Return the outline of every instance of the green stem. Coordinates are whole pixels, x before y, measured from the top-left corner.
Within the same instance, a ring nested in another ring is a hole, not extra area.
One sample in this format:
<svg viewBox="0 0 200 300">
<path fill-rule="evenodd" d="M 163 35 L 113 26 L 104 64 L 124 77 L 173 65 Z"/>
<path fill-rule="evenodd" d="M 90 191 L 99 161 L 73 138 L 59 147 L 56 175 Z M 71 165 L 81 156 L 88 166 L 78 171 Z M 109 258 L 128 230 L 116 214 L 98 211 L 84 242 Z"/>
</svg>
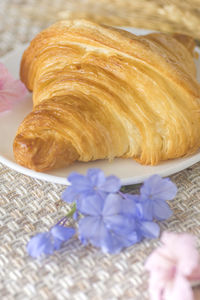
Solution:
<svg viewBox="0 0 200 300">
<path fill-rule="evenodd" d="M 71 209 L 67 214 L 66 216 L 67 218 L 72 217 L 74 213 L 76 210 L 76 204 L 74 203 Z"/>
</svg>

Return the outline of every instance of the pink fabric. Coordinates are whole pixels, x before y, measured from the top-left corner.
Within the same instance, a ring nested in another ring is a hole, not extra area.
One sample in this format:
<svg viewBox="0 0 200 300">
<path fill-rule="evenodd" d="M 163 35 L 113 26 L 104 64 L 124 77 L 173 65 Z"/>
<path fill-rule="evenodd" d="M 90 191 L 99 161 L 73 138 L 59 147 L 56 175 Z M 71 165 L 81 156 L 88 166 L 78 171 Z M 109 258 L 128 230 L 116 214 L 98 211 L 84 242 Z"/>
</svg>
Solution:
<svg viewBox="0 0 200 300">
<path fill-rule="evenodd" d="M 26 95 L 27 91 L 27 90 L 24 84 L 19 80 L 15 80 L 2 63 L 0 63 L 0 112 L 11 110 L 14 105 L 22 99 Z"/>
<path fill-rule="evenodd" d="M 200 281 L 200 256 L 196 248 L 195 239 L 192 235 L 185 233 L 179 234 L 164 232 L 161 238 L 162 245 L 152 252 L 152 253 L 148 258 L 145 265 L 146 269 L 150 272 L 149 287 L 150 296 L 152 300 L 192 300 L 194 299 L 191 285 L 193 281 Z"/>
</svg>

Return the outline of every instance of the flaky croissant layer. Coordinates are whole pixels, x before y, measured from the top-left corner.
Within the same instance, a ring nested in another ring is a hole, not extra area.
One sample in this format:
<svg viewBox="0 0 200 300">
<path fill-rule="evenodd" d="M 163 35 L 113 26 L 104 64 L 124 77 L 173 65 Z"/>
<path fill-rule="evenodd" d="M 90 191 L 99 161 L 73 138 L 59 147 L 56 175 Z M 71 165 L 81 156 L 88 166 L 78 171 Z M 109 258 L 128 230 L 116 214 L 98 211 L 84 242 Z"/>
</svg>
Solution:
<svg viewBox="0 0 200 300">
<path fill-rule="evenodd" d="M 181 35 L 170 35 L 158 33 L 141 36 L 136 36 L 125 31 L 104 26 L 83 20 L 60 21 L 37 35 L 28 48 L 24 53 L 21 64 L 21 79 L 33 94 L 33 111 L 24 119 L 17 132 L 13 145 L 15 158 L 19 164 L 38 171 L 42 171 L 68 165 L 77 160 L 86 162 L 92 160 L 119 157 L 133 158 L 143 164 L 155 165 L 161 161 L 183 156 L 194 152 L 200 147 L 200 86 L 196 79 L 196 72 L 193 58 L 194 42 L 192 38 Z"/>
</svg>

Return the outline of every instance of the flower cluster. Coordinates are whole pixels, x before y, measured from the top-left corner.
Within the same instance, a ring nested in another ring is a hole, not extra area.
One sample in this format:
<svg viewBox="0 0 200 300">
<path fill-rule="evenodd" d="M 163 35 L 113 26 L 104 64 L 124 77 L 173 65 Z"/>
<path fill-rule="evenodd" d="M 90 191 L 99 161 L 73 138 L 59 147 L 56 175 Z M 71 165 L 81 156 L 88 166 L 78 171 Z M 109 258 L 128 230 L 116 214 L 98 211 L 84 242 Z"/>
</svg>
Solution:
<svg viewBox="0 0 200 300">
<path fill-rule="evenodd" d="M 153 252 L 148 258 L 146 262 L 146 269 L 150 272 L 149 289 L 151 300 L 193 300 L 194 298 L 191 286 L 200 282 L 200 256 L 196 248 L 196 242 L 194 236 L 186 233 L 178 234 L 174 233 L 164 232 L 161 238 L 162 245 L 155 250 Z"/>
<path fill-rule="evenodd" d="M 169 218 L 173 214 L 165 200 L 172 200 L 175 196 L 177 192 L 176 185 L 168 179 L 162 179 L 159 175 L 154 175 L 145 181 L 140 190 L 140 195 L 134 195 L 120 192 L 121 184 L 119 179 L 115 176 L 111 176 L 105 177 L 104 173 L 99 169 L 89 169 L 86 176 L 74 172 L 67 178 L 71 185 L 65 189 L 62 195 L 63 200 L 68 203 L 75 203 L 74 217 L 78 223 L 78 237 L 83 244 L 90 244 L 101 249 L 105 253 L 117 253 L 122 249 L 141 241 L 144 238 L 157 238 L 161 230 L 155 220 L 164 220 Z M 28 245 L 28 253 L 35 257 L 43 253 L 48 254 L 60 247 L 63 242 L 69 239 L 72 235 L 72 228 L 68 237 L 67 228 L 59 224 L 56 231 L 61 233 L 61 237 L 57 243 L 57 237 L 54 232 L 54 226 L 49 233 L 45 233 L 39 234 L 32 238 Z"/>
</svg>

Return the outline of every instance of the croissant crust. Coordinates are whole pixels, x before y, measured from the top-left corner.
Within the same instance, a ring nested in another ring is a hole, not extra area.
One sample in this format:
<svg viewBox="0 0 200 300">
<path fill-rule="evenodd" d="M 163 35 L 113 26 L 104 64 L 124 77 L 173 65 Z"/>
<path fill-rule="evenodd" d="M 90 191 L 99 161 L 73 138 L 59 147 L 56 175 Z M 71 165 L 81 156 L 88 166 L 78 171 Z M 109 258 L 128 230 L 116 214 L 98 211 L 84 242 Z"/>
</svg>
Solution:
<svg viewBox="0 0 200 300">
<path fill-rule="evenodd" d="M 72 21 L 60 21 L 38 34 L 23 55 L 21 63 L 21 79 L 33 94 L 33 110 L 22 122 L 17 132 L 13 146 L 15 158 L 19 164 L 38 171 L 42 171 L 68 165 L 77 160 L 85 162 L 100 159 L 112 159 L 116 157 L 132 158 L 143 164 L 155 165 L 161 161 L 179 157 L 195 152 L 200 147 L 200 86 L 196 78 L 196 71 L 193 57 L 195 44 L 192 38 L 177 34 L 171 35 L 160 33 L 156 33 L 143 36 L 137 36 L 122 30 L 100 25 L 84 20 L 74 20 Z"/>
</svg>

